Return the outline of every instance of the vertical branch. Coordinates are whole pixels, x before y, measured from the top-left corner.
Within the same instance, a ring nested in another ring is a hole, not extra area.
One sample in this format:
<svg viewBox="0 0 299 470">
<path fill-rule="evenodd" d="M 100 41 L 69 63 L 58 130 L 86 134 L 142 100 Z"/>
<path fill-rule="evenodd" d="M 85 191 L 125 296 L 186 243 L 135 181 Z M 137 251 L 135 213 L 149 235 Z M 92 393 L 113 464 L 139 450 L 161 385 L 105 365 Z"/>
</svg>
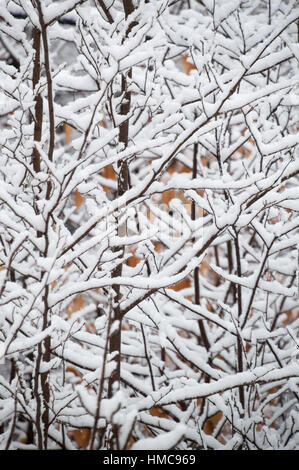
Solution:
<svg viewBox="0 0 299 470">
<path fill-rule="evenodd" d="M 54 117 L 53 94 L 52 79 L 51 72 L 49 55 L 49 51 L 47 33 L 47 28 L 45 24 L 41 6 L 40 0 L 36 0 L 36 1 L 41 29 L 41 32 L 44 50 L 45 71 L 47 82 L 48 105 L 49 109 L 49 121 L 50 129 L 49 142 L 48 157 L 50 161 L 53 161 L 53 156 L 55 141 L 55 126 Z"/>
<path fill-rule="evenodd" d="M 49 370 L 41 373 L 41 386 L 43 397 L 43 401 L 44 407 L 42 416 L 42 420 L 44 427 L 44 441 L 43 443 L 45 451 L 47 448 L 48 437 L 49 423 L 49 409 L 50 393 L 49 374 Z M 44 302 L 44 307 L 43 322 L 42 329 L 44 330 L 50 326 L 49 309 L 48 303 L 49 287 L 47 284 L 45 287 Z M 49 335 L 43 340 L 43 352 L 42 357 L 43 363 L 49 363 L 51 358 L 51 339 Z"/>
<path fill-rule="evenodd" d="M 42 346 L 40 342 L 37 346 L 37 353 L 35 369 L 34 378 L 34 395 L 36 402 L 35 424 L 37 435 L 37 445 L 39 450 L 43 450 L 43 442 L 41 422 L 42 406 L 40 392 L 39 388 L 40 366 L 42 358 Z"/>
<path fill-rule="evenodd" d="M 195 267 L 193 275 L 194 283 L 194 301 L 196 305 L 200 305 L 200 290 L 199 271 L 199 267 Z M 198 323 L 200 334 L 201 339 L 207 351 L 211 350 L 210 349 L 210 345 L 209 340 L 207 336 L 204 324 L 202 319 L 198 319 Z M 196 179 L 197 175 L 198 165 L 198 143 L 195 143 L 193 149 L 193 160 L 192 175 L 192 179 Z M 196 205 L 194 200 L 192 200 L 191 211 L 191 220 L 196 220 Z M 206 401 L 204 397 L 201 402 L 200 411 L 200 415 L 202 415 L 206 407 Z M 205 383 L 208 383 L 210 379 L 206 374 L 204 378 Z"/>
<path fill-rule="evenodd" d="M 144 345 L 144 349 L 145 355 L 149 368 L 151 380 L 152 388 L 154 392 L 156 389 L 154 380 L 154 376 L 150 359 L 147 349 L 146 339 L 143 325 L 144 324 L 140 323 L 141 329 Z"/>
<path fill-rule="evenodd" d="M 34 91 L 40 79 L 40 31 L 36 28 L 34 28 L 33 35 L 33 47 L 35 51 L 34 65 L 33 70 L 33 87 Z M 34 142 L 41 142 L 42 130 L 43 103 L 40 93 L 39 92 L 35 97 L 35 103 L 34 130 Z M 33 152 L 33 167 L 36 173 L 40 172 L 40 156 L 38 151 L 36 147 L 34 147 Z"/>
<path fill-rule="evenodd" d="M 49 420 L 49 408 L 50 394 L 49 371 L 40 372 L 40 363 L 49 363 L 51 358 L 51 339 L 48 335 L 38 347 L 38 358 L 36 370 L 36 384 L 35 382 L 36 393 L 39 394 L 39 379 L 40 383 L 42 396 L 42 405 L 40 399 L 38 400 L 39 414 L 38 418 L 42 420 L 43 430 L 42 435 L 38 433 L 39 448 L 47 449 L 48 442 Z M 44 63 L 47 86 L 47 93 L 49 113 L 49 140 L 48 157 L 49 161 L 53 162 L 53 157 L 55 141 L 55 126 L 54 115 L 53 94 L 52 81 L 47 33 L 47 28 L 44 21 L 40 0 L 36 0 L 36 5 L 38 13 L 41 30 L 41 34 L 44 52 Z M 42 323 L 42 329 L 43 331 L 50 326 L 50 309 L 48 304 L 49 288 L 47 284 L 44 289 L 44 293 L 43 297 L 44 307 Z M 43 254 L 44 258 L 48 256 L 49 238 L 48 232 L 49 226 L 49 218 L 48 216 L 44 235 L 45 239 L 45 248 Z M 46 200 L 50 199 L 51 183 L 47 182 Z M 42 276 L 46 274 L 42 271 Z"/>
<path fill-rule="evenodd" d="M 111 331 L 110 338 L 109 350 L 112 355 L 116 366 L 111 375 L 108 387 L 108 397 L 111 397 L 113 393 L 113 388 L 116 383 L 119 388 L 120 380 L 121 341 L 121 329 L 122 317 L 120 309 L 120 285 L 112 285 L 115 293 L 114 300 L 114 308 L 111 317 L 111 323 L 110 327 Z M 123 195 L 127 190 L 129 186 L 129 170 L 127 160 L 118 161 L 119 172 L 118 179 L 118 196 Z M 120 107 L 120 114 L 124 116 L 128 116 L 131 104 L 131 92 L 127 90 L 127 77 L 122 73 L 121 90 L 123 96 L 123 100 Z M 125 119 L 121 124 L 119 130 L 119 141 L 124 144 L 125 149 L 128 145 L 129 131 L 129 119 Z M 131 0 L 123 0 L 123 5 L 126 19 L 134 10 Z M 122 263 L 119 263 L 112 273 L 112 277 L 117 277 L 121 276 L 122 270 Z M 118 235 L 121 236 L 125 235 L 124 230 L 125 226 L 118 226 Z M 122 255 L 124 250 L 117 247 L 116 246 L 115 251 L 119 251 Z M 126 34 L 127 37 L 133 25 L 130 25 Z M 131 68 L 127 74 L 130 79 L 132 75 Z M 115 221 L 119 224 L 119 219 Z"/>
<path fill-rule="evenodd" d="M 243 354 L 242 341 L 239 333 L 237 339 L 237 354 L 238 372 L 243 372 Z M 236 255 L 237 273 L 238 277 L 241 277 L 242 274 L 241 267 L 240 250 L 238 236 L 236 233 L 235 242 L 235 251 Z M 238 313 L 238 319 L 240 319 L 242 314 L 242 295 L 241 286 L 238 282 L 237 287 L 237 291 Z M 245 406 L 244 387 L 240 386 L 239 389 L 239 395 L 240 401 L 242 408 L 242 413 L 244 412 Z"/>
<path fill-rule="evenodd" d="M 227 253 L 228 265 L 229 273 L 230 275 L 233 271 L 233 262 L 232 243 L 230 239 L 228 242 L 227 240 Z M 236 304 L 236 284 L 233 282 L 231 282 L 225 296 L 224 302 L 226 303 L 230 294 L 230 291 L 232 294 L 232 304 Z"/>
<path fill-rule="evenodd" d="M 90 450 L 93 450 L 94 448 L 95 439 L 97 431 L 98 422 L 100 417 L 100 410 L 101 404 L 104 388 L 105 374 L 107 358 L 108 349 L 108 345 L 110 334 L 110 328 L 111 324 L 110 321 L 111 309 L 109 306 L 109 317 L 107 329 L 107 334 L 106 338 L 103 358 L 101 375 L 100 380 L 100 384 L 97 399 L 97 406 L 94 424 L 93 428 L 92 428 L 90 444 Z"/>
<path fill-rule="evenodd" d="M 194 270 L 194 300 L 196 305 L 200 305 L 200 292 L 199 273 L 199 269 L 197 266 Z M 206 332 L 204 324 L 202 319 L 199 319 L 198 321 L 201 338 L 205 347 L 208 352 L 210 348 L 209 341 Z M 197 175 L 197 170 L 198 160 L 197 156 L 198 152 L 198 145 L 196 142 L 193 149 L 193 159 L 192 178 L 195 179 Z M 196 219 L 196 208 L 195 201 L 192 200 L 191 207 L 191 219 L 194 220 Z"/>
<path fill-rule="evenodd" d="M 42 410 L 42 403 L 39 384 L 40 376 L 40 366 L 42 359 L 42 345 L 38 343 L 34 377 L 34 387 L 33 392 L 36 402 L 35 424 L 38 449 L 43 450 L 43 435 L 41 422 Z M 35 54 L 33 70 L 33 87 L 34 91 L 39 82 L 41 72 L 40 57 L 41 35 L 40 30 L 34 27 L 33 36 L 33 47 L 35 51 Z M 40 93 L 35 95 L 35 99 L 34 134 L 34 142 L 41 142 L 43 117 L 43 102 Z M 33 152 L 33 167 L 36 172 L 40 172 L 41 169 L 40 156 L 39 152 L 35 146 Z M 37 233 L 38 237 L 42 237 L 42 233 Z"/>
</svg>

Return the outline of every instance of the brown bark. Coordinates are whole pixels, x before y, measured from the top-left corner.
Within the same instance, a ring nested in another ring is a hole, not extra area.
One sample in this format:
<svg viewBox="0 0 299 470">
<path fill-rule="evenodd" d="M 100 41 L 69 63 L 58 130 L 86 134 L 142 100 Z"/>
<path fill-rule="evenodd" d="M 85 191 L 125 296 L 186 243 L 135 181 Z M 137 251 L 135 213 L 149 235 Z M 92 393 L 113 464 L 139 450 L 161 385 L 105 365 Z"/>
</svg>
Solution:
<svg viewBox="0 0 299 470">
<path fill-rule="evenodd" d="M 41 142 L 42 130 L 43 103 L 40 93 L 38 93 L 35 97 L 35 103 L 34 130 L 34 142 Z M 36 28 L 34 28 L 33 35 L 33 47 L 35 51 L 34 65 L 33 72 L 33 89 L 35 89 L 40 79 L 40 31 Z M 38 151 L 36 147 L 34 147 L 33 152 L 33 167 L 36 172 L 40 172 L 40 156 Z"/>
<path fill-rule="evenodd" d="M 36 419 L 38 443 L 39 449 L 46 450 L 48 445 L 49 417 L 50 385 L 49 382 L 49 371 L 40 372 L 40 363 L 49 363 L 51 358 L 51 339 L 48 335 L 39 346 L 38 351 L 37 363 L 35 373 L 35 395 L 37 402 L 37 408 Z M 37 7 L 41 31 L 35 31 L 35 40 L 38 47 L 38 55 L 36 61 L 34 83 L 40 75 L 40 38 L 42 38 L 44 53 L 44 64 L 47 83 L 47 94 L 49 113 L 49 136 L 48 159 L 53 162 L 53 157 L 55 141 L 55 134 L 54 111 L 52 82 L 47 34 L 47 27 L 44 21 L 40 0 L 36 0 Z M 50 310 L 48 304 L 49 285 L 45 287 L 43 319 L 42 330 L 48 328 L 50 324 Z M 48 233 L 49 216 L 48 218 L 44 234 L 45 238 L 45 245 L 44 256 L 47 257 L 49 244 Z M 40 115 L 37 121 L 40 128 L 37 128 L 37 137 L 39 130 L 41 139 L 42 117 L 42 108 L 38 108 Z M 46 199 L 50 199 L 51 185 L 49 181 L 47 187 Z M 40 158 L 39 161 L 39 172 L 40 170 Z"/>
<path fill-rule="evenodd" d="M 112 286 L 115 292 L 114 301 L 115 306 L 111 314 L 110 323 L 110 327 L 111 331 L 110 336 L 109 352 L 113 355 L 113 360 L 115 363 L 115 368 L 110 378 L 108 386 L 108 397 L 112 396 L 114 390 L 119 388 L 120 384 L 121 343 L 121 336 L 122 314 L 120 308 L 120 303 L 121 297 L 120 290 L 120 286 L 116 284 Z M 118 196 L 123 195 L 127 190 L 129 186 L 129 170 L 127 161 L 123 160 L 118 163 L 119 170 L 118 181 Z M 131 94 L 127 89 L 127 79 L 125 75 L 122 75 L 122 80 L 121 89 L 123 96 L 123 101 L 120 108 L 120 114 L 126 116 L 129 114 L 131 103 Z M 119 141 L 124 144 L 125 149 L 128 145 L 129 127 L 129 120 L 128 118 L 121 123 L 119 130 Z M 133 12 L 134 8 L 131 0 L 122 0 L 126 18 Z M 120 262 L 112 273 L 112 277 L 119 277 L 122 273 L 122 265 Z M 120 236 L 124 235 L 124 227 L 118 225 L 118 235 Z M 123 250 L 116 247 L 115 250 L 120 252 L 120 258 L 123 254 Z M 130 25 L 127 32 L 128 35 L 133 25 Z M 128 77 L 131 78 L 131 69 L 128 73 Z M 117 321 L 117 327 L 114 326 Z"/>
<path fill-rule="evenodd" d="M 47 82 L 48 103 L 49 111 L 49 121 L 50 127 L 49 138 L 49 142 L 48 157 L 51 162 L 53 160 L 53 156 L 55 141 L 55 133 L 54 112 L 53 99 L 52 80 L 50 64 L 49 55 L 48 41 L 47 34 L 47 28 L 44 21 L 40 0 L 36 0 L 36 1 L 41 29 L 41 34 L 43 43 L 44 51 L 45 71 Z"/>
</svg>

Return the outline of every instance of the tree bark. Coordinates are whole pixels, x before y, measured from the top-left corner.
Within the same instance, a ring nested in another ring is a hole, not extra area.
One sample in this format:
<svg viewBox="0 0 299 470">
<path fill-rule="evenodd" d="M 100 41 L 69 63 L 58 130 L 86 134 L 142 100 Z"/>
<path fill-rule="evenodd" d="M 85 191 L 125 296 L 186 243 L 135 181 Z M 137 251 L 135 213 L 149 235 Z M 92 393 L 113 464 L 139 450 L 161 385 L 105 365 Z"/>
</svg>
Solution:
<svg viewBox="0 0 299 470">
<path fill-rule="evenodd" d="M 120 388 L 120 374 L 121 352 L 121 337 L 122 315 L 120 308 L 121 293 L 120 292 L 120 286 L 116 284 L 112 286 L 115 293 L 114 300 L 114 307 L 111 314 L 110 323 L 110 336 L 109 351 L 113 358 L 115 366 L 110 378 L 108 386 L 108 397 L 112 397 L 114 391 Z M 126 192 L 129 187 L 129 169 L 127 161 L 123 160 L 118 162 L 119 173 L 118 178 L 118 196 L 122 196 Z M 124 74 L 122 75 L 121 90 L 123 97 L 123 101 L 120 108 L 120 114 L 124 116 L 128 116 L 131 104 L 131 92 L 127 90 L 127 78 Z M 119 141 L 124 144 L 124 148 L 128 147 L 129 127 L 129 117 L 120 124 L 119 133 Z M 131 0 L 123 0 L 123 5 L 126 19 L 134 10 Z M 120 262 L 112 273 L 112 277 L 119 277 L 122 273 L 122 263 Z M 115 220 L 118 225 L 118 236 L 125 236 L 125 226 L 119 225 L 119 220 Z M 120 258 L 124 253 L 123 248 L 116 247 L 114 250 L 120 252 Z M 130 69 L 127 76 L 131 79 L 132 73 Z M 133 25 L 130 25 L 127 31 L 128 35 Z"/>
</svg>

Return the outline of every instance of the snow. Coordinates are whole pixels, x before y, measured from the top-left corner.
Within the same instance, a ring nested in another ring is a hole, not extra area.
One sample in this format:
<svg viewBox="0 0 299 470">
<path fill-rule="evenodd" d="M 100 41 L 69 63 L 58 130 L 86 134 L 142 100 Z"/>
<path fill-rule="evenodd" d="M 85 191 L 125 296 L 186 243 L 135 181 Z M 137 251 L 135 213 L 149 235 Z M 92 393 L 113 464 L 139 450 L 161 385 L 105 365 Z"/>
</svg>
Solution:
<svg viewBox="0 0 299 470">
<path fill-rule="evenodd" d="M 0 364 L 5 364 L 5 357 L 6 349 L 3 343 L 0 343 Z"/>
<path fill-rule="evenodd" d="M 61 16 L 65 15 L 68 11 L 74 10 L 74 8 L 81 4 L 83 0 L 64 0 L 61 2 L 56 2 L 52 4 L 50 4 L 43 10 L 44 20 L 46 24 L 49 24 L 53 22 L 53 21 Z M 72 15 L 67 15 L 70 16 Z"/>
<path fill-rule="evenodd" d="M 186 430 L 186 426 L 182 424 L 178 424 L 174 430 L 163 434 L 154 438 L 141 439 L 132 446 L 132 450 L 165 450 L 170 449 L 176 446 L 184 436 L 185 430 Z"/>
<path fill-rule="evenodd" d="M 142 450 L 247 449 L 298 449 L 297 427 L 298 351 L 298 142 L 297 124 L 298 78 L 297 10 L 278 0 L 256 7 L 247 2 L 219 1 L 184 2 L 182 9 L 172 2 L 134 2 L 134 10 L 127 19 L 120 1 L 92 4 L 83 0 L 41 1 L 47 36 L 52 83 L 48 80 L 42 31 L 39 69 L 31 28 L 41 28 L 36 2 L 2 0 L 0 8 L 0 131 L 0 364 L 0 448 L 77 449 L 83 447 Z M 46 387 L 49 391 L 49 426 L 38 428 L 36 415 L 45 418 Z M 53 108 L 55 126 L 53 159 L 48 158 L 52 127 L 49 111 Z M 33 444 L 25 444 L 28 424 L 33 423 Z M 111 338 L 120 338 L 120 347 Z"/>
<path fill-rule="evenodd" d="M 282 378 L 299 377 L 298 364 L 294 365 L 290 365 L 278 370 L 273 370 L 273 365 L 258 367 L 250 371 L 239 373 L 222 378 L 210 384 L 202 384 L 190 387 L 185 387 L 184 389 L 172 391 L 167 387 L 156 392 L 152 392 L 151 395 L 146 398 L 139 401 L 138 405 L 138 409 L 141 410 L 147 409 L 158 404 L 160 406 L 177 402 L 180 400 L 188 400 L 202 397 L 206 397 L 243 385 L 247 385 L 260 382 L 269 382 L 272 380 L 281 380 Z"/>
</svg>

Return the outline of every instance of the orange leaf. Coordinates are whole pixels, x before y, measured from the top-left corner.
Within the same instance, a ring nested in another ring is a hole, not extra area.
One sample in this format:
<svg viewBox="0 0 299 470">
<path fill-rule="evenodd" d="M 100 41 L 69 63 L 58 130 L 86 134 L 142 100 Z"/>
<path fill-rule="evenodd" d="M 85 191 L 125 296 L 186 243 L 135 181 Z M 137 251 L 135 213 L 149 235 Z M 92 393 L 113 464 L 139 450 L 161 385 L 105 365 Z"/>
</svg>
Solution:
<svg viewBox="0 0 299 470">
<path fill-rule="evenodd" d="M 80 294 L 74 298 L 70 304 L 66 309 L 67 315 L 69 319 L 73 313 L 80 310 L 84 305 L 85 303 L 84 297 Z"/>
<path fill-rule="evenodd" d="M 197 69 L 196 68 L 196 66 L 187 61 L 188 57 L 188 55 L 184 55 L 182 59 L 182 65 L 186 73 L 189 75 L 191 70 Z"/>
<path fill-rule="evenodd" d="M 219 411 L 217 413 L 208 419 L 206 421 L 203 428 L 205 434 L 211 435 L 213 432 L 216 426 L 222 417 L 222 413 L 223 412 Z"/>
<path fill-rule="evenodd" d="M 154 407 L 149 410 L 152 417 L 153 416 L 154 416 L 162 418 L 168 418 L 168 416 L 161 408 L 157 407 Z"/>
<path fill-rule="evenodd" d="M 72 131 L 72 127 L 66 123 L 64 123 L 65 140 L 65 144 L 69 144 L 69 143 L 71 139 Z"/>
<path fill-rule="evenodd" d="M 187 288 L 191 286 L 191 282 L 190 279 L 184 279 L 169 288 L 175 291 L 179 291 L 183 289 Z"/>
<path fill-rule="evenodd" d="M 80 207 L 84 201 L 84 198 L 78 190 L 75 190 L 74 197 L 74 203 L 76 207 L 76 208 L 80 208 Z"/>
<path fill-rule="evenodd" d="M 112 165 L 106 165 L 102 171 L 102 176 L 105 178 L 110 179 L 114 181 L 117 179 L 117 175 L 115 171 L 114 170 Z M 111 189 L 103 185 L 102 189 L 106 192 L 110 190 Z"/>
<path fill-rule="evenodd" d="M 84 449 L 86 449 L 89 443 L 90 438 L 91 430 L 87 428 L 80 428 L 82 429 L 74 430 L 72 434 L 79 448 Z"/>
</svg>

